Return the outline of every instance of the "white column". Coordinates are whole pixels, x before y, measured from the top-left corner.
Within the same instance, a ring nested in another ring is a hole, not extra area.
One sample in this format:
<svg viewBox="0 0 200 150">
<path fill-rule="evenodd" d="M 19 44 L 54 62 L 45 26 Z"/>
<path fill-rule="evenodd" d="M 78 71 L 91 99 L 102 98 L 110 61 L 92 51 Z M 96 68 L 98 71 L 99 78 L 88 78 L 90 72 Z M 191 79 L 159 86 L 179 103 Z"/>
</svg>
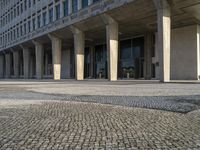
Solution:
<svg viewBox="0 0 200 150">
<path fill-rule="evenodd" d="M 43 75 L 43 70 L 44 66 L 43 68 L 44 64 L 43 65 L 44 61 L 44 49 L 42 44 L 36 41 L 33 41 L 33 42 L 35 45 L 35 49 L 36 63 L 36 75 L 37 79 L 42 79 Z"/>
<path fill-rule="evenodd" d="M 74 27 L 71 27 L 72 33 L 73 31 L 74 38 L 74 42 L 75 58 L 75 75 L 77 80 L 83 80 L 84 78 L 84 55 L 85 41 L 85 37 L 84 32 Z"/>
<path fill-rule="evenodd" d="M 106 16 L 106 18 L 108 21 L 108 23 L 106 27 L 107 43 L 108 59 L 108 76 L 110 81 L 116 81 L 118 76 L 118 23 L 108 16 Z"/>
<path fill-rule="evenodd" d="M 78 10 L 82 9 L 82 0 L 78 0 Z"/>
<path fill-rule="evenodd" d="M 60 18 L 63 18 L 64 16 L 64 11 L 63 0 L 60 0 Z"/>
<path fill-rule="evenodd" d="M 3 78 L 4 74 L 4 56 L 2 55 L 0 55 L 0 78 Z"/>
<path fill-rule="evenodd" d="M 23 59 L 24 63 L 23 61 L 24 69 L 24 78 L 27 79 L 30 77 L 30 73 L 29 68 L 30 70 L 29 66 L 30 68 L 30 49 L 26 47 L 22 46 L 21 46 L 23 50 Z"/>
<path fill-rule="evenodd" d="M 68 0 L 68 14 L 71 14 L 72 12 L 72 0 Z"/>
<path fill-rule="evenodd" d="M 14 77 L 17 78 L 19 77 L 19 70 L 20 66 L 19 61 L 19 51 L 13 51 L 13 55 L 14 69 Z"/>
<path fill-rule="evenodd" d="M 10 53 L 6 53 L 8 54 L 5 54 L 5 58 L 6 66 L 5 76 L 6 78 L 10 78 L 11 74 L 11 57 Z"/>
<path fill-rule="evenodd" d="M 54 80 L 60 80 L 61 78 L 61 39 L 53 35 L 49 35 L 50 38 L 52 43 L 52 52 L 53 68 L 53 72 Z"/>
<path fill-rule="evenodd" d="M 154 0 L 157 10 L 158 24 L 158 40 L 159 58 L 160 77 L 160 81 L 163 82 L 169 82 L 170 80 L 170 49 L 171 31 L 171 10 L 169 5 L 167 1 L 165 0 Z"/>
<path fill-rule="evenodd" d="M 88 5 L 91 5 L 93 2 L 93 0 L 88 0 Z"/>
<path fill-rule="evenodd" d="M 145 60 L 144 69 L 144 73 L 145 73 L 144 75 L 146 80 L 150 80 L 151 78 L 151 74 L 152 70 L 151 72 L 152 66 L 152 56 L 153 40 L 153 34 L 151 33 L 146 33 L 145 38 L 145 42 L 144 46 L 145 44 L 144 53 L 144 59 L 145 57 L 144 62 Z"/>
</svg>

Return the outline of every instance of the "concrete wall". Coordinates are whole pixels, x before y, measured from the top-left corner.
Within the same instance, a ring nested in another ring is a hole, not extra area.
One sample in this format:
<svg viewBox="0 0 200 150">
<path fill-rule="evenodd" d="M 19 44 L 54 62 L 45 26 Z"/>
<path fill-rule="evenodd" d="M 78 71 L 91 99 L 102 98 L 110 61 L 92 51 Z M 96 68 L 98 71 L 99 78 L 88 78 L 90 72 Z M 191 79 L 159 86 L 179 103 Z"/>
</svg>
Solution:
<svg viewBox="0 0 200 150">
<path fill-rule="evenodd" d="M 197 30 L 197 41 L 198 55 L 198 64 L 199 68 L 198 73 L 199 79 L 200 81 L 200 25 L 198 25 Z"/>
<path fill-rule="evenodd" d="M 199 41 L 197 43 L 198 38 L 197 37 L 197 25 L 192 25 L 194 26 L 188 26 L 172 30 L 171 47 L 171 79 L 174 80 L 196 80 L 198 79 L 199 71 L 199 66 L 198 62 L 199 56 L 199 50 L 197 46 L 197 44 Z"/>
</svg>

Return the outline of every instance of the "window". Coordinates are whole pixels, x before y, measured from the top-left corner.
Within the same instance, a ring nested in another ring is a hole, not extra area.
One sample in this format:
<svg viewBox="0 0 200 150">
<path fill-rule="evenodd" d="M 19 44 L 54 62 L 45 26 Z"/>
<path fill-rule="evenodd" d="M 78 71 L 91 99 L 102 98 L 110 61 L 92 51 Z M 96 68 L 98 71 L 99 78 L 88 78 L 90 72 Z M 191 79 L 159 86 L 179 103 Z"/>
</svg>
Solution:
<svg viewBox="0 0 200 150">
<path fill-rule="evenodd" d="M 24 34 L 26 34 L 26 23 L 24 23 Z"/>
<path fill-rule="evenodd" d="M 52 7 L 49 11 L 49 23 L 53 22 L 53 9 Z"/>
<path fill-rule="evenodd" d="M 68 0 L 65 0 L 63 3 L 63 5 L 64 9 L 63 7 L 64 12 L 64 16 L 67 16 L 68 14 Z"/>
<path fill-rule="evenodd" d="M 39 29 L 41 26 L 41 16 L 40 14 L 37 18 L 37 23 Z"/>
<path fill-rule="evenodd" d="M 56 19 L 57 21 L 60 17 L 60 5 L 59 3 L 56 7 Z"/>
<path fill-rule="evenodd" d="M 36 21 L 35 23 L 35 18 L 33 18 L 32 22 L 33 28 L 34 31 L 36 28 L 36 23 L 35 25 Z"/>
<path fill-rule="evenodd" d="M 31 0 L 29 0 L 29 9 L 31 6 Z"/>
<path fill-rule="evenodd" d="M 46 19 L 47 13 L 45 11 L 43 14 L 43 25 L 46 25 L 47 23 Z"/>
<path fill-rule="evenodd" d="M 31 21 L 29 19 L 28 24 L 28 32 L 32 31 L 31 30 Z"/>
<path fill-rule="evenodd" d="M 24 8 L 26 12 L 27 9 L 27 0 L 24 0 Z"/>
<path fill-rule="evenodd" d="M 77 12 L 78 8 L 78 0 L 73 0 L 72 3 L 72 12 L 74 12 L 72 13 Z"/>
<path fill-rule="evenodd" d="M 84 8 L 88 6 L 88 0 L 82 0 L 82 8 Z"/>
</svg>

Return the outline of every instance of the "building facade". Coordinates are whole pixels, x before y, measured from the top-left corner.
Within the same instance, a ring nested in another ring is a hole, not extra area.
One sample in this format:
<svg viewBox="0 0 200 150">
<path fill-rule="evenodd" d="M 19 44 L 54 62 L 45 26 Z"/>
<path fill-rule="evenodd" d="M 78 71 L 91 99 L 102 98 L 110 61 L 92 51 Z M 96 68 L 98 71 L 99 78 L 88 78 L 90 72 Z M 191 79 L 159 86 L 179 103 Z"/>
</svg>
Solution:
<svg viewBox="0 0 200 150">
<path fill-rule="evenodd" d="M 74 78 L 78 80 L 82 80 L 86 78 L 107 79 L 114 81 L 118 79 L 157 79 L 163 82 L 167 82 L 171 80 L 200 80 L 200 1 L 196 0 L 97 0 L 0 0 L 0 78 L 23 78 L 27 79 L 34 78 L 40 79 L 47 78 L 51 78 L 55 80 L 70 78 Z"/>
</svg>

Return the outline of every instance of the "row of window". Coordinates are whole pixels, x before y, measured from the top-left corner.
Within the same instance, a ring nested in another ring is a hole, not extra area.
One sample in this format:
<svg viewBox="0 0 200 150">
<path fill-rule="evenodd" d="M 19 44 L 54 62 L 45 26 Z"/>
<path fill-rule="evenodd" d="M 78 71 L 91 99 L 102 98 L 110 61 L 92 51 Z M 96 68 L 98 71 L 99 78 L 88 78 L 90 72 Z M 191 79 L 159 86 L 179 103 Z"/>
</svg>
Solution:
<svg viewBox="0 0 200 150">
<path fill-rule="evenodd" d="M 46 8 L 42 10 L 37 12 L 37 14 L 34 14 L 25 19 L 24 19 L 23 23 L 22 21 L 16 25 L 12 27 L 8 30 L 0 34 L 0 45 L 5 45 L 7 42 L 12 41 L 19 37 L 24 35 L 35 30 L 37 29 L 35 28 L 39 28 L 48 24 L 49 23 L 53 22 L 55 20 L 59 20 L 57 19 L 61 18 L 61 14 L 62 12 L 62 16 L 68 16 L 69 12 L 69 0 L 64 0 L 66 1 L 62 1 L 62 3 L 58 1 L 56 3 L 54 7 L 53 4 L 50 4 L 48 9 Z M 71 3 L 72 1 L 71 5 L 72 13 L 77 11 L 78 9 L 78 0 L 72 0 Z M 82 0 L 82 6 L 84 7 L 88 6 L 88 0 Z M 98 0 L 93 0 L 93 2 L 100 1 Z M 63 11 L 60 10 L 62 9 Z"/>
<path fill-rule="evenodd" d="M 13 19 L 21 14 L 29 8 L 31 8 L 31 6 L 36 4 L 36 0 L 24 0 L 20 2 L 19 2 L 16 4 L 9 10 L 2 15 L 0 21 L 1 19 L 0 23 L 0 27 L 3 27 L 4 26 L 13 20 Z M 38 2 L 41 0 L 37 0 Z"/>
</svg>

